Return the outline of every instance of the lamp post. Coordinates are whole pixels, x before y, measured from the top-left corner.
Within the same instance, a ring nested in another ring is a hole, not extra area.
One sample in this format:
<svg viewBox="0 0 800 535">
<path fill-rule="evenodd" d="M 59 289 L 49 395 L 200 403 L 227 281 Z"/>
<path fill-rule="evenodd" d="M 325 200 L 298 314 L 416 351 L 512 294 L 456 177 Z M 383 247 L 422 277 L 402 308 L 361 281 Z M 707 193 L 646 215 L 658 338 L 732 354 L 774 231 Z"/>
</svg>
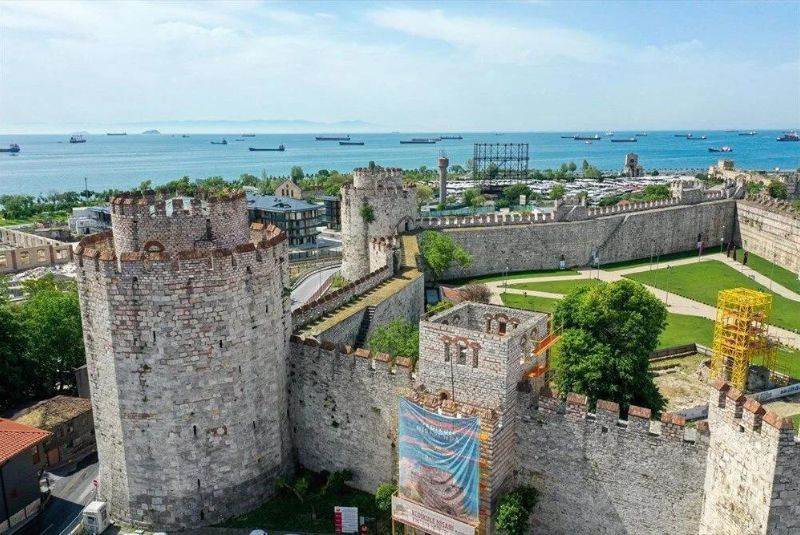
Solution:
<svg viewBox="0 0 800 535">
<path fill-rule="evenodd" d="M 725 225 L 722 225 L 722 232 L 720 240 L 720 254 L 724 253 L 723 252 L 724 243 L 725 235 Z"/>
<path fill-rule="evenodd" d="M 669 287 L 671 270 L 671 266 L 669 265 L 668 264 L 667 268 L 666 289 L 665 304 L 668 308 L 669 304 Z"/>
</svg>

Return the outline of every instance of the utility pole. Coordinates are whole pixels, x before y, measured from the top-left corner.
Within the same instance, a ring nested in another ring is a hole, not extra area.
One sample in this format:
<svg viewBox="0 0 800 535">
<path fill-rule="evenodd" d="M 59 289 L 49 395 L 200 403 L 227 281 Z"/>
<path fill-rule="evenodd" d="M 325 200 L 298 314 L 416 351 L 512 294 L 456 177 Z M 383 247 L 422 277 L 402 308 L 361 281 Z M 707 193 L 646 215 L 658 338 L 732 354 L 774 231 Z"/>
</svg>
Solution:
<svg viewBox="0 0 800 535">
<path fill-rule="evenodd" d="M 671 266 L 669 265 L 668 264 L 667 268 L 666 289 L 665 304 L 668 308 L 669 304 L 669 287 L 671 271 Z"/>
</svg>

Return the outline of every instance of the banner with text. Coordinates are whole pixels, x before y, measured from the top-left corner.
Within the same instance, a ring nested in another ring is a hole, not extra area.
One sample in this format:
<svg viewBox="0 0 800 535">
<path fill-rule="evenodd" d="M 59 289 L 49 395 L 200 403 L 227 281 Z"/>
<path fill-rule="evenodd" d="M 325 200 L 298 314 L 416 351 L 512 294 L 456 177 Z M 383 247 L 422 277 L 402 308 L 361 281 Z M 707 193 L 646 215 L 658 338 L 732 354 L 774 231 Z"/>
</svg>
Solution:
<svg viewBox="0 0 800 535">
<path fill-rule="evenodd" d="M 454 519 L 473 526 L 479 523 L 479 469 L 480 449 L 479 440 L 480 422 L 478 417 L 457 418 L 445 416 L 427 410 L 405 399 L 401 399 L 399 422 L 399 496 Z"/>
</svg>

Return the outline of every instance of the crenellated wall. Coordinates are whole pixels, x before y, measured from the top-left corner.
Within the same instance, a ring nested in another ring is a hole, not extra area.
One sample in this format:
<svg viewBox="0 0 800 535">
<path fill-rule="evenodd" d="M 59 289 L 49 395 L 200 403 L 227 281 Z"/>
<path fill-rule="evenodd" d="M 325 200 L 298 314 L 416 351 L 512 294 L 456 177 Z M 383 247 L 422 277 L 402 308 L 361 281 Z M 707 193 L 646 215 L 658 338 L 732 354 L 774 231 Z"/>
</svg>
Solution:
<svg viewBox="0 0 800 535">
<path fill-rule="evenodd" d="M 698 424 L 697 432 L 690 436 L 681 416 L 666 414 L 661 419 L 660 430 L 650 421 L 650 409 L 630 407 L 627 420 L 620 420 L 618 404 L 601 400 L 593 413 L 588 410 L 586 397 L 574 394 L 561 401 L 557 395 L 544 390 L 537 400 L 532 394 L 520 393 L 516 449 L 519 484 L 532 485 L 541 492 L 540 500 L 531 517 L 532 532 L 558 535 L 585 534 L 639 534 L 668 533 L 678 535 L 698 534 L 703 496 L 703 476 L 705 472 L 708 438 L 706 426 Z"/>
<path fill-rule="evenodd" d="M 737 225 L 737 237 L 743 248 L 756 254 L 767 260 L 772 261 L 796 274 L 800 274 L 800 211 L 794 209 L 789 203 L 752 197 L 737 203 L 736 221 Z"/>
</svg>

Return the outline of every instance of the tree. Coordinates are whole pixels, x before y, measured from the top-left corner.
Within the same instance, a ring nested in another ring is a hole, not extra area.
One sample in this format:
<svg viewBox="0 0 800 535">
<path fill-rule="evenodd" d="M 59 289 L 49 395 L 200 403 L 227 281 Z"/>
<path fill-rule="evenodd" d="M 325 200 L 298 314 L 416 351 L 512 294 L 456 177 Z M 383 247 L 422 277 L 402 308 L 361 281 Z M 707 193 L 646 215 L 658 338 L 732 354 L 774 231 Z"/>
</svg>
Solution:
<svg viewBox="0 0 800 535">
<path fill-rule="evenodd" d="M 292 166 L 290 173 L 290 176 L 293 181 L 297 182 L 304 178 L 304 173 L 302 167 L 298 166 Z"/>
<path fill-rule="evenodd" d="M 659 337 L 666 325 L 667 308 L 642 285 L 629 280 L 622 280 L 593 287 L 582 286 L 572 291 L 557 305 L 554 315 L 554 323 L 563 329 L 560 354 L 554 360 L 555 382 L 561 393 L 574 392 L 586 395 L 592 404 L 601 399 L 618 402 L 625 412 L 631 404 L 648 407 L 657 415 L 665 403 L 649 372 L 649 354 L 656 349 Z"/>
<path fill-rule="evenodd" d="M 788 192 L 787 187 L 785 183 L 779 180 L 771 180 L 767 187 L 767 191 L 770 197 L 776 199 L 785 200 L 788 196 Z"/>
<path fill-rule="evenodd" d="M 532 487 L 519 487 L 504 495 L 501 499 L 495 517 L 495 526 L 498 531 L 510 535 L 524 535 L 530 532 L 529 523 L 529 518 L 532 511 L 538 501 L 538 491 Z"/>
<path fill-rule="evenodd" d="M 746 189 L 747 193 L 752 194 L 757 194 L 761 192 L 763 188 L 763 184 L 760 182 L 748 182 L 746 185 Z"/>
<path fill-rule="evenodd" d="M 481 194 L 479 188 L 471 188 L 466 190 L 465 189 L 463 196 L 464 204 L 471 207 L 481 206 L 485 200 Z"/>
<path fill-rule="evenodd" d="M 397 492 L 398 488 L 396 485 L 388 484 L 380 484 L 375 493 L 375 504 L 378 511 L 387 512 L 391 511 L 391 497 Z"/>
<path fill-rule="evenodd" d="M 0 284 L 0 289 L 3 293 L 0 297 L 0 410 L 6 409 L 22 400 L 30 394 L 27 386 L 31 376 L 29 364 L 24 351 L 25 341 L 24 332 L 18 312 L 18 308 L 6 302 L 7 291 Z"/>
<path fill-rule="evenodd" d="M 387 353 L 394 357 L 406 357 L 411 359 L 415 364 L 418 356 L 419 336 L 419 330 L 415 325 L 409 322 L 401 320 L 394 320 L 394 321 L 376 328 L 368 340 L 368 348 L 373 351 Z"/>
<path fill-rule="evenodd" d="M 506 201 L 511 205 L 515 205 L 519 204 L 521 195 L 525 195 L 526 199 L 530 200 L 531 192 L 530 188 L 524 184 L 517 184 L 507 187 L 503 191 L 503 195 Z"/>
<path fill-rule="evenodd" d="M 574 173 L 577 169 L 577 164 L 576 166 L 575 162 L 571 161 L 570 163 L 569 161 L 568 168 L 569 172 Z"/>
<path fill-rule="evenodd" d="M 590 166 L 589 162 L 585 159 L 584 159 L 582 163 L 582 170 L 585 172 Z"/>
<path fill-rule="evenodd" d="M 245 174 L 240 175 L 239 183 L 243 186 L 247 186 L 256 187 L 259 182 L 259 178 L 254 175 L 247 173 L 243 173 Z"/>
<path fill-rule="evenodd" d="M 651 176 L 659 176 L 659 172 L 658 169 L 652 169 L 650 173 Z"/>
<path fill-rule="evenodd" d="M 417 183 L 416 188 L 418 201 L 421 203 L 426 203 L 433 198 L 433 189 L 429 186 L 422 183 Z"/>
<path fill-rule="evenodd" d="M 420 250 L 423 260 L 435 279 L 439 279 L 449 267 L 455 263 L 462 267 L 468 267 L 472 262 L 472 257 L 448 234 L 436 231 L 429 230 L 424 232 L 420 235 Z"/>
<path fill-rule="evenodd" d="M 475 283 L 464 286 L 459 292 L 464 300 L 487 304 L 489 303 L 491 296 L 491 291 L 486 284 Z"/>
<path fill-rule="evenodd" d="M 141 182 L 137 188 L 135 188 L 136 190 L 141 191 L 146 191 L 152 189 L 152 181 L 148 179 Z"/>
<path fill-rule="evenodd" d="M 557 184 L 552 187 L 550 194 L 551 199 L 561 199 L 565 196 L 566 192 L 566 187 L 562 184 Z"/>
<path fill-rule="evenodd" d="M 499 175 L 499 168 L 496 164 L 492 163 L 487 167 L 486 174 L 486 178 L 490 181 L 494 181 Z"/>
</svg>

